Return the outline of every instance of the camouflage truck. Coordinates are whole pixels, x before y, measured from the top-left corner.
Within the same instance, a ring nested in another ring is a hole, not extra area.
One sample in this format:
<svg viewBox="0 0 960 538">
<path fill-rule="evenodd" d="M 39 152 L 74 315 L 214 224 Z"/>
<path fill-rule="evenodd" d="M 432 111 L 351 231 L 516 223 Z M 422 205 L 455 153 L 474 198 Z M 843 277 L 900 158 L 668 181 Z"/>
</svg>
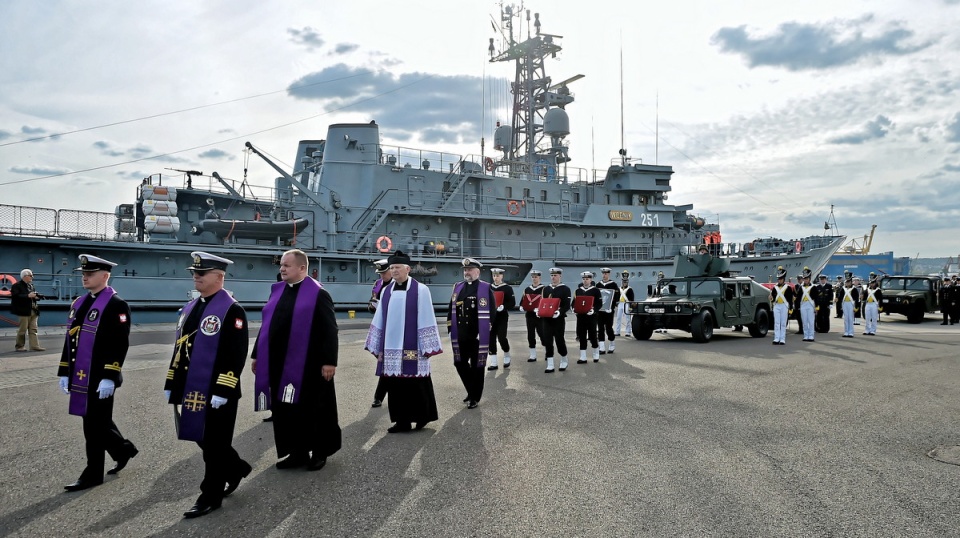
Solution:
<svg viewBox="0 0 960 538">
<path fill-rule="evenodd" d="M 926 313 L 939 311 L 939 294 L 941 283 L 940 278 L 925 276 L 883 276 L 880 282 L 880 288 L 882 292 L 882 301 L 880 306 L 884 314 L 900 314 L 906 316 L 908 323 L 918 323 L 922 322 Z"/>
<path fill-rule="evenodd" d="M 751 336 L 759 338 L 767 335 L 771 317 L 769 290 L 747 277 L 729 275 L 729 260 L 716 258 L 706 255 L 676 256 L 674 264 L 674 277 L 659 280 L 655 286 L 648 286 L 647 299 L 629 303 L 629 309 L 632 314 L 632 331 L 637 340 L 648 340 L 656 329 L 677 329 L 690 332 L 696 342 L 709 342 L 716 328 L 733 327 L 739 330 L 746 325 Z"/>
</svg>

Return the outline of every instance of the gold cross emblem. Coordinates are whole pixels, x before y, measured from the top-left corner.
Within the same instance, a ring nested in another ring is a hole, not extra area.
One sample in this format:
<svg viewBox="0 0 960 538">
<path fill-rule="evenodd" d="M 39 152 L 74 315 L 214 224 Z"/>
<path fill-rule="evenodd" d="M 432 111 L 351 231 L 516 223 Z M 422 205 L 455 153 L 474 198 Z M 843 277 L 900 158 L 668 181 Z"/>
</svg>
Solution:
<svg viewBox="0 0 960 538">
<path fill-rule="evenodd" d="M 187 394 L 183 404 L 184 408 L 190 411 L 197 412 L 202 411 L 206 404 L 206 397 L 201 393 L 197 391 L 194 391 Z"/>
<path fill-rule="evenodd" d="M 81 382 L 84 378 L 87 377 L 87 373 L 86 375 L 83 370 L 79 370 L 77 373 L 77 376 Z"/>
<path fill-rule="evenodd" d="M 405 350 L 404 353 L 404 359 L 407 360 L 417 360 L 417 351 L 415 350 Z"/>
</svg>

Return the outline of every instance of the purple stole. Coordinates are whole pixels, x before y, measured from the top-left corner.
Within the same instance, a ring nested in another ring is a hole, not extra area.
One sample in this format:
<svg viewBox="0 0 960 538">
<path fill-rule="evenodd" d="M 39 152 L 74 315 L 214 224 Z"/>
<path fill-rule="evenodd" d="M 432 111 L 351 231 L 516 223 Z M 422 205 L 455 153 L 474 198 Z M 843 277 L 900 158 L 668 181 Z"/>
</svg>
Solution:
<svg viewBox="0 0 960 538">
<path fill-rule="evenodd" d="M 477 367 L 481 368 L 485 366 L 489 350 L 491 306 L 489 301 L 490 291 L 490 284 L 479 280 L 477 293 L 478 315 L 479 349 Z M 464 280 L 455 285 L 451 302 L 451 341 L 453 349 L 455 363 L 461 361 L 458 330 L 456 300 L 460 292 L 466 284 Z"/>
<path fill-rule="evenodd" d="M 87 402 L 93 355 L 93 349 L 99 324 L 102 318 L 103 311 L 109 301 L 116 292 L 109 286 L 104 288 L 94 300 L 85 318 L 78 327 L 77 344 L 75 362 L 69 386 L 70 393 L 69 414 L 77 416 L 86 416 Z M 68 316 L 68 327 L 72 327 L 77 310 L 90 293 L 74 301 Z M 68 329 L 66 336 L 67 349 L 71 348 L 70 333 L 72 329 Z"/>
<path fill-rule="evenodd" d="M 412 278 L 408 280 L 404 318 L 402 359 L 400 377 L 416 377 L 418 373 L 418 363 L 420 355 L 419 349 L 418 304 L 418 282 Z M 381 336 L 382 340 L 379 344 L 379 349 L 383 350 L 385 345 L 386 323 L 390 301 L 394 286 L 390 286 L 384 289 L 380 307 L 383 311 L 384 329 Z M 376 375 L 382 376 L 384 368 L 382 356 L 377 365 Z"/>
<path fill-rule="evenodd" d="M 221 330 L 227 312 L 236 300 L 225 290 L 220 290 L 210 301 L 203 313 L 204 317 L 199 323 L 190 353 L 190 359 L 185 382 L 178 435 L 179 439 L 199 442 L 203 441 L 206 413 L 212 393 L 211 389 Z M 182 318 L 185 322 L 201 299 L 195 299 L 183 308 Z M 179 325 L 176 334 L 176 341 L 182 337 L 183 325 Z"/>
<path fill-rule="evenodd" d="M 384 288 L 384 281 L 381 277 L 374 285 L 372 291 L 372 295 L 371 299 L 379 299 L 381 290 Z"/>
<path fill-rule="evenodd" d="M 317 299 L 322 286 L 313 278 L 307 277 L 299 285 L 292 319 L 295 326 L 291 327 L 283 370 L 279 384 L 280 396 L 279 400 L 285 403 L 298 403 L 305 369 L 309 342 Z M 271 395 L 269 375 L 269 334 L 273 314 L 287 283 L 279 282 L 271 286 L 271 296 L 262 311 L 262 322 L 257 345 L 257 357 L 255 387 L 255 411 L 270 410 L 272 398 L 278 395 Z"/>
</svg>

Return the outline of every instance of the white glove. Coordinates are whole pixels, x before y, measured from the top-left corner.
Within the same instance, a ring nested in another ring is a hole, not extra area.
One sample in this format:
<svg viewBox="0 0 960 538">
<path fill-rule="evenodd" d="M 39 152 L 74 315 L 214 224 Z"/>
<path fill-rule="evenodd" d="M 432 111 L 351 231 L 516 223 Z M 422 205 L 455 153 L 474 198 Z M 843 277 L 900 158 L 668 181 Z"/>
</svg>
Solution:
<svg viewBox="0 0 960 538">
<path fill-rule="evenodd" d="M 105 399 L 110 397 L 114 394 L 115 386 L 115 382 L 109 379 L 102 379 L 100 382 L 97 390 L 99 394 L 99 399 Z"/>
<path fill-rule="evenodd" d="M 501 304 L 501 305 L 497 307 L 496 311 L 498 312 L 502 312 L 504 309 L 504 305 Z"/>
<path fill-rule="evenodd" d="M 592 309 L 591 309 L 585 314 L 589 316 L 594 314 L 596 312 Z"/>
<path fill-rule="evenodd" d="M 534 311 L 535 315 L 538 315 L 539 313 L 539 308 L 534 308 L 533 313 Z"/>
<path fill-rule="evenodd" d="M 69 380 L 67 376 L 63 376 L 59 378 L 59 387 L 61 391 L 65 394 L 69 394 Z"/>
<path fill-rule="evenodd" d="M 168 403 L 170 399 L 172 394 L 170 390 L 164 390 L 165 399 Z"/>
<path fill-rule="evenodd" d="M 557 312 L 556 310 L 552 316 L 553 319 L 559 318 L 561 313 L 560 312 L 558 309 Z"/>
<path fill-rule="evenodd" d="M 216 409 L 227 403 L 228 399 L 219 396 L 213 395 L 210 400 L 211 407 Z"/>
</svg>

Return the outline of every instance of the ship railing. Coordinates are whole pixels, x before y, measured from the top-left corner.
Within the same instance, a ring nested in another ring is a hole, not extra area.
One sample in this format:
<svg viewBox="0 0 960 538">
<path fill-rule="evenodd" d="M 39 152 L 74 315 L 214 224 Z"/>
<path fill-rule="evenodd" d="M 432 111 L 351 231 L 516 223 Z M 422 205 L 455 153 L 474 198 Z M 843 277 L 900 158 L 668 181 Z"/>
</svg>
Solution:
<svg viewBox="0 0 960 538">
<path fill-rule="evenodd" d="M 243 181 L 222 177 L 234 190 L 245 197 L 260 201 L 266 204 L 271 204 L 278 198 L 277 188 L 259 185 L 252 185 Z M 184 176 L 178 189 L 186 191 L 207 191 L 218 194 L 232 196 L 231 192 L 222 184 L 211 176 Z M 150 178 L 150 184 L 164 185 L 164 178 L 160 173 Z"/>
<path fill-rule="evenodd" d="M 450 153 L 399 146 L 378 145 L 378 156 L 380 164 L 401 168 L 409 168 L 447 172 L 459 171 L 465 162 L 462 155 Z"/>
<path fill-rule="evenodd" d="M 103 240 L 113 237 L 114 222 L 116 218 L 113 213 L 94 212 L 21 206 L 0 205 L 0 233 L 21 236 L 77 238 Z"/>
</svg>

